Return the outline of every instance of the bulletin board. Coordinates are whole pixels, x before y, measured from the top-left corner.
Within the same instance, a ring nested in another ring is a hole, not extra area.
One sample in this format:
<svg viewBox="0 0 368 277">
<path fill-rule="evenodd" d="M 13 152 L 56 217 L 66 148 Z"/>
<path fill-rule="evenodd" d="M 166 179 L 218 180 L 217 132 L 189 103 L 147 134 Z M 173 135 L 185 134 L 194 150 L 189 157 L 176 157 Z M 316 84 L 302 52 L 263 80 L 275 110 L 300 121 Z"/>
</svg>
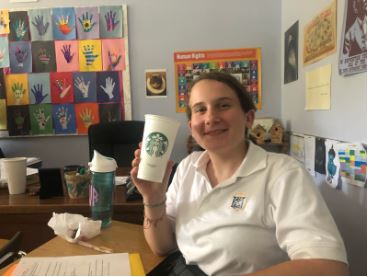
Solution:
<svg viewBox="0 0 368 277">
<path fill-rule="evenodd" d="M 261 109 L 262 105 L 261 72 L 261 48 L 243 48 L 241 49 L 232 49 L 216 50 L 200 51 L 178 52 L 174 52 L 176 90 L 176 112 L 185 112 L 186 106 L 186 100 L 187 94 L 190 89 L 193 80 L 203 72 L 221 71 L 230 73 L 234 76 L 243 84 L 247 91 L 251 96 L 253 101 L 258 109 Z"/>
<path fill-rule="evenodd" d="M 0 130 L 7 130 L 7 136 L 62 135 L 75 135 L 86 134 L 89 126 L 96 123 L 131 119 L 131 102 L 129 74 L 127 5 L 116 6 L 68 7 L 20 10 L 0 10 Z"/>
</svg>

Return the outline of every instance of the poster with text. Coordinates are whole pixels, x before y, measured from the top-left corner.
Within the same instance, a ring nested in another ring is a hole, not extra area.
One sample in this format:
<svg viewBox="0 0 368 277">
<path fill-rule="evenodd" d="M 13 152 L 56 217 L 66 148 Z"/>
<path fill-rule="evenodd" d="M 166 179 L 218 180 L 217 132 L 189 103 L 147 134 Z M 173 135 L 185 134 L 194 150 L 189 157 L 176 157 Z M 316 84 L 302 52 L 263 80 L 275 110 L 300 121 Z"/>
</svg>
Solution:
<svg viewBox="0 0 368 277">
<path fill-rule="evenodd" d="M 261 109 L 262 105 L 261 73 L 261 48 L 242 48 L 240 49 L 208 50 L 206 51 L 198 51 L 174 52 L 175 75 L 176 95 L 176 112 L 185 112 L 186 106 L 186 98 L 189 90 L 194 79 L 204 72 L 220 71 L 229 73 L 235 76 L 242 83 L 246 90 L 251 96 L 258 110 Z"/>
<path fill-rule="evenodd" d="M 341 48 L 340 52 L 339 73 L 341 75 L 349 75 L 362 72 L 366 72 L 367 62 L 367 0 L 350 0 L 345 2 L 345 7 L 344 22 L 342 32 Z"/>
</svg>

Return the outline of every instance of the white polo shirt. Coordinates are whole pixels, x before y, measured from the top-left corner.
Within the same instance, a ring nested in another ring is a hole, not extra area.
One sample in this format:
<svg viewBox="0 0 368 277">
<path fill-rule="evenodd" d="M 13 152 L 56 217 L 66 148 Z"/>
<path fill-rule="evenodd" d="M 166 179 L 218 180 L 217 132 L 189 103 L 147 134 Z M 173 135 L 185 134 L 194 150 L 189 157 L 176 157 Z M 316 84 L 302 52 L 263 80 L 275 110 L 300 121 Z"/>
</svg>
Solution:
<svg viewBox="0 0 368 277">
<path fill-rule="evenodd" d="M 178 247 L 189 264 L 196 263 L 207 275 L 230 275 L 247 274 L 292 259 L 320 258 L 347 262 L 345 247 L 332 217 L 328 209 L 308 173 L 297 161 L 286 155 L 267 152 L 251 143 L 248 152 L 242 163 L 232 177 L 212 188 L 206 173 L 206 168 L 209 158 L 207 152 L 194 152 L 182 161 L 178 167 L 172 183 L 167 193 L 167 214 L 174 223 Z"/>
</svg>

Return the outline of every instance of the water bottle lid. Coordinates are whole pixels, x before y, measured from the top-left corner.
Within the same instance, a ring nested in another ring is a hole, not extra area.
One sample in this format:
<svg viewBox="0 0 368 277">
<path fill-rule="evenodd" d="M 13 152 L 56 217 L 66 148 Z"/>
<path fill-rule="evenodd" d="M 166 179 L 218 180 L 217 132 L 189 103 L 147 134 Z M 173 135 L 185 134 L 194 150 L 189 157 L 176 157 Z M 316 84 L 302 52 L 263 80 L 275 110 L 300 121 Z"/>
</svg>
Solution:
<svg viewBox="0 0 368 277">
<path fill-rule="evenodd" d="M 98 172 L 103 172 L 101 173 L 107 172 L 111 172 L 116 170 L 117 166 L 116 160 L 110 157 L 107 157 L 99 153 L 98 151 L 94 150 L 94 153 L 92 161 L 88 163 L 89 166 L 91 171 Z"/>
</svg>

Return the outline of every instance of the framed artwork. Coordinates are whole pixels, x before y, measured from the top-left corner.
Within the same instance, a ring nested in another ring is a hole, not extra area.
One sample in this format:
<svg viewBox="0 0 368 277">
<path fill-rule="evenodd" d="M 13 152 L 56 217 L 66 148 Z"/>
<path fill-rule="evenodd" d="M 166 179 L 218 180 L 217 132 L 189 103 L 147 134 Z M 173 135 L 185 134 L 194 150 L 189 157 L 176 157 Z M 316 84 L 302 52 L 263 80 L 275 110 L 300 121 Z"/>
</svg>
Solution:
<svg viewBox="0 0 368 277">
<path fill-rule="evenodd" d="M 304 31 L 304 36 L 303 59 L 304 65 L 308 65 L 326 57 L 336 51 L 336 26 L 337 0 L 333 0 L 332 3 L 317 15 L 316 15 L 312 21 L 305 26 Z"/>
<path fill-rule="evenodd" d="M 86 134 L 89 126 L 95 123 L 131 119 L 131 112 L 127 25 L 127 5 L 122 5 L 108 6 L 82 7 L 60 7 L 12 11 L 4 9 L 0 10 L 0 129 L 8 131 L 9 136 L 76 135 Z"/>
<path fill-rule="evenodd" d="M 146 70 L 145 74 L 146 92 L 146 97 L 152 98 L 163 97 L 167 97 L 167 89 L 166 70 L 164 69 L 153 69 L 151 70 Z"/>
<path fill-rule="evenodd" d="M 298 80 L 298 36 L 299 22 L 297 21 L 285 32 L 284 43 L 284 84 L 285 84 Z"/>
<path fill-rule="evenodd" d="M 251 96 L 258 110 L 261 109 L 262 105 L 261 72 L 261 48 L 243 48 L 241 49 L 233 49 L 215 50 L 199 51 L 177 52 L 174 53 L 176 92 L 176 112 L 185 112 L 186 106 L 186 100 L 187 94 L 190 89 L 193 80 L 203 72 L 220 71 L 228 72 L 236 77 L 243 84 L 247 91 Z"/>
</svg>

